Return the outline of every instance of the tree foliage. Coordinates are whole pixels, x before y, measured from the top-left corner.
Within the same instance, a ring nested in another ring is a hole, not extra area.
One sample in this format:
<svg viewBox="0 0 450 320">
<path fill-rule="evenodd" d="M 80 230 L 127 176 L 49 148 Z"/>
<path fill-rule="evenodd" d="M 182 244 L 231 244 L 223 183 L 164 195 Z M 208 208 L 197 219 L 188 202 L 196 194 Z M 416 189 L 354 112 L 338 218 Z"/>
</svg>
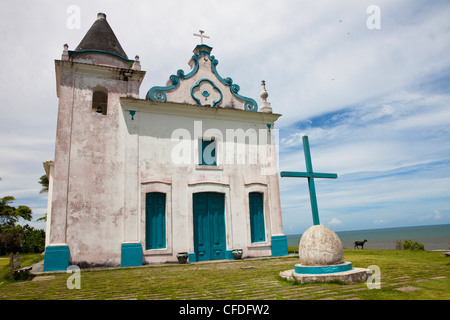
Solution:
<svg viewBox="0 0 450 320">
<path fill-rule="evenodd" d="M 16 208 L 10 204 L 16 199 L 11 196 L 7 196 L 0 199 L 0 255 L 3 255 L 14 252 L 31 252 L 38 253 L 43 251 L 45 247 L 45 231 L 30 227 L 28 224 L 24 226 L 18 225 L 19 219 L 23 219 L 26 221 L 31 221 L 32 217 L 32 211 L 29 207 L 20 205 Z"/>
<path fill-rule="evenodd" d="M 45 249 L 45 231 L 42 229 L 36 229 L 32 227 L 27 224 L 23 228 L 23 233 L 22 252 L 39 253 L 43 252 Z"/>
<path fill-rule="evenodd" d="M 41 184 L 42 188 L 40 191 L 40 194 L 47 193 L 49 188 L 49 182 L 48 178 L 46 174 L 45 174 L 41 176 L 39 180 L 39 184 Z M 46 215 L 36 220 L 39 221 L 47 221 L 47 213 L 44 214 Z"/>
<path fill-rule="evenodd" d="M 19 218 L 23 218 L 25 220 L 30 221 L 32 217 L 32 211 L 29 207 L 25 206 L 19 206 L 16 208 L 9 204 L 15 200 L 15 198 L 11 196 L 7 196 L 0 199 L 0 230 L 5 228 L 9 228 L 14 227 L 17 222 L 18 222 Z"/>
<path fill-rule="evenodd" d="M 47 175 L 45 174 L 40 177 L 39 183 L 41 184 L 42 188 L 40 191 L 40 194 L 49 192 L 48 191 L 49 185 L 49 181 Z"/>
</svg>

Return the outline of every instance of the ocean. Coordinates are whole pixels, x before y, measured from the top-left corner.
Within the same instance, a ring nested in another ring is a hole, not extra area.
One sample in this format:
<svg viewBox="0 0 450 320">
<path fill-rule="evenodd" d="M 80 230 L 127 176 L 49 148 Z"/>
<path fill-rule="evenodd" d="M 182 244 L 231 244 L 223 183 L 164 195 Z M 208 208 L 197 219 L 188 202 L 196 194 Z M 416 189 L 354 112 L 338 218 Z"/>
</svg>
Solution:
<svg viewBox="0 0 450 320">
<path fill-rule="evenodd" d="M 423 244 L 425 249 L 429 251 L 434 250 L 450 250 L 450 224 L 446 224 L 444 225 L 416 226 L 412 227 L 405 227 L 378 229 L 346 231 L 340 231 L 336 232 L 340 239 L 344 248 L 354 248 L 354 241 L 362 241 L 366 239 L 369 241 L 364 244 L 364 249 L 396 249 L 396 245 L 397 241 L 411 240 Z M 298 247 L 301 234 L 295 235 L 287 235 L 288 246 L 293 247 Z"/>
</svg>

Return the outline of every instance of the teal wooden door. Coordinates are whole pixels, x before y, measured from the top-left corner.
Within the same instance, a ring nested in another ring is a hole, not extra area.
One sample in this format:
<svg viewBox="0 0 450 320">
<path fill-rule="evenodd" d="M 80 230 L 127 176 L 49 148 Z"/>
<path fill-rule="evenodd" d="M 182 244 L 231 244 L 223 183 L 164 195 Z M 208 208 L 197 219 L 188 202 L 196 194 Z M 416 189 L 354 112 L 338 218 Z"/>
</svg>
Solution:
<svg viewBox="0 0 450 320">
<path fill-rule="evenodd" d="M 193 195 L 194 238 L 194 248 L 197 261 L 215 260 L 220 259 L 225 259 L 226 243 L 224 208 L 224 194 L 221 193 L 205 192 L 203 193 L 197 193 Z"/>
<path fill-rule="evenodd" d="M 147 193 L 146 196 L 146 249 L 160 249 L 166 247 L 166 234 L 165 215 L 166 195 L 163 193 L 154 192 L 152 193 Z"/>
<path fill-rule="evenodd" d="M 265 240 L 264 212 L 263 208 L 264 204 L 263 193 L 257 192 L 250 192 L 249 195 L 249 203 L 251 236 L 251 242 L 264 242 Z"/>
</svg>

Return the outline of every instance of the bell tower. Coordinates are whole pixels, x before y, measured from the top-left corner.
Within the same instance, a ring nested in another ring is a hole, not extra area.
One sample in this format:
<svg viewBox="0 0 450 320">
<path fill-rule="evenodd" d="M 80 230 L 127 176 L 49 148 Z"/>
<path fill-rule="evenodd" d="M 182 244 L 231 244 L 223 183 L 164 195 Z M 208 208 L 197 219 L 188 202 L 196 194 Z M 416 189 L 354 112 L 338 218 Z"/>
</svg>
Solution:
<svg viewBox="0 0 450 320">
<path fill-rule="evenodd" d="M 125 128 L 124 112 L 120 105 L 120 97 L 139 99 L 139 87 L 146 73 L 141 69 L 138 55 L 133 61 L 129 59 L 119 42 L 109 24 L 104 13 L 99 13 L 96 20 L 73 52 L 65 43 L 61 59 L 55 61 L 57 95 L 59 99 L 58 114 L 54 161 L 46 171 L 51 173 L 49 179 L 52 189 L 51 201 L 47 215 L 47 239 L 44 266 L 44 271 L 65 270 L 70 261 L 81 263 L 86 260 L 85 254 L 97 254 L 99 262 L 110 261 L 112 265 L 121 259 L 110 247 L 122 244 L 121 230 L 119 220 L 123 219 L 124 210 L 123 195 L 124 191 L 125 153 L 123 144 Z M 101 224 L 115 225 L 103 234 L 97 231 Z M 87 242 L 91 249 L 86 252 Z M 96 244 L 92 250 L 92 243 Z"/>
</svg>

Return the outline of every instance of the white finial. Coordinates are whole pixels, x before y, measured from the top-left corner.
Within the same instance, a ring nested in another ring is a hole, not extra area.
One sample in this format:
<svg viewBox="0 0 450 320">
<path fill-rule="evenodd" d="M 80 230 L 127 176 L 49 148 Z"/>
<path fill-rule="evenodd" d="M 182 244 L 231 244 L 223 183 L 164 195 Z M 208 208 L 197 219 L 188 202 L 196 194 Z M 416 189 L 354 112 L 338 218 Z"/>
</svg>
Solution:
<svg viewBox="0 0 450 320">
<path fill-rule="evenodd" d="M 204 31 L 203 30 L 199 30 L 199 33 L 201 34 L 195 34 L 195 33 L 192 35 L 197 36 L 201 38 L 201 44 L 203 44 L 203 40 L 204 38 L 208 39 L 211 37 L 204 35 Z"/>
<path fill-rule="evenodd" d="M 69 49 L 68 44 L 64 44 L 63 48 L 64 46 L 64 49 L 62 55 L 62 59 L 63 61 L 67 61 L 69 60 L 68 47 Z"/>
<path fill-rule="evenodd" d="M 265 82 L 263 79 L 261 83 L 262 89 L 262 90 L 260 94 L 261 99 L 262 97 L 263 102 L 267 102 L 268 93 L 267 92 L 265 86 Z"/>
<path fill-rule="evenodd" d="M 132 68 L 134 70 L 139 70 L 140 72 L 141 68 L 140 62 L 139 60 L 139 56 L 137 55 L 136 54 L 135 58 Z"/>
<path fill-rule="evenodd" d="M 263 102 L 261 103 L 261 107 L 260 111 L 263 112 L 268 113 L 272 113 L 272 111 L 271 104 L 267 101 L 268 93 L 267 93 L 264 80 L 263 79 L 261 83 L 262 89 L 260 96 L 262 98 Z"/>
</svg>

